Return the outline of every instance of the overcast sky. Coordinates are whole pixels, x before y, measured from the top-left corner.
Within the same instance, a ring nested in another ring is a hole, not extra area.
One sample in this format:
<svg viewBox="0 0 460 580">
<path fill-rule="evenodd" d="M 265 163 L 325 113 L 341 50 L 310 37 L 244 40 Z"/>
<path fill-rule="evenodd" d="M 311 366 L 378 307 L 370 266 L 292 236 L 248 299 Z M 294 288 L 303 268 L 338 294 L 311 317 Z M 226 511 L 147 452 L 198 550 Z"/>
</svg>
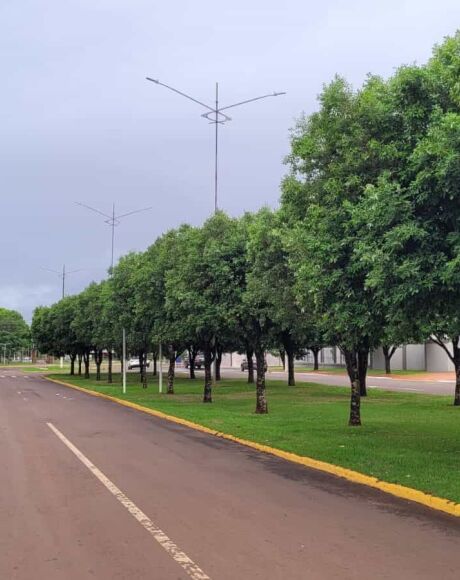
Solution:
<svg viewBox="0 0 460 580">
<path fill-rule="evenodd" d="M 289 129 L 301 113 L 314 111 L 321 87 L 337 72 L 359 87 L 368 72 L 388 76 L 399 64 L 427 61 L 433 45 L 460 27 L 460 0 L 325 0 L 321 2 L 304 0 L 159 1 L 145 0 L 2 0 L 0 7 L 1 120 L 0 139 L 1 218 L 0 233 L 0 306 L 19 309 L 29 321 L 35 305 L 52 303 L 60 297 L 60 278 L 39 268 L 83 270 L 68 277 L 67 291 L 74 294 L 94 279 L 104 278 L 110 259 L 110 229 L 99 216 L 73 204 L 77 200 L 109 213 L 114 201 L 118 214 L 151 205 L 154 210 L 126 218 L 116 231 L 116 257 L 131 250 L 143 250 L 161 233 L 184 222 L 199 224 L 213 211 L 213 127 L 200 117 L 202 108 L 144 79 L 148 74 L 212 104 L 215 82 L 219 81 L 222 106 L 272 91 L 286 91 L 288 95 L 269 99 L 232 110 L 232 121 L 221 129 L 220 207 L 232 215 L 278 203 L 280 181 L 284 173 L 283 158 L 288 151 Z"/>
</svg>

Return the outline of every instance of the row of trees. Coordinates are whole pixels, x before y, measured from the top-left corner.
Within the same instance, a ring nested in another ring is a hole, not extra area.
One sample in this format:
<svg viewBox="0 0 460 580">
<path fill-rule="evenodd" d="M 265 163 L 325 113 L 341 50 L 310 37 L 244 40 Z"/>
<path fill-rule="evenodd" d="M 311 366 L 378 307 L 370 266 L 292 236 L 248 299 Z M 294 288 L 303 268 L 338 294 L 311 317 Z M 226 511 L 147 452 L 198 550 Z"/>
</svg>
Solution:
<svg viewBox="0 0 460 580">
<path fill-rule="evenodd" d="M 108 352 L 108 381 L 112 382 L 112 352 L 121 353 L 122 328 L 126 330 L 129 352 L 139 358 L 143 385 L 147 386 L 146 358 L 152 352 L 156 371 L 157 345 L 161 344 L 169 361 L 168 376 L 168 393 L 174 393 L 175 362 L 178 354 L 188 350 L 191 377 L 194 378 L 194 359 L 200 350 L 204 355 L 205 380 L 203 402 L 212 402 L 211 366 L 215 359 L 218 379 L 223 352 L 239 351 L 246 354 L 249 367 L 248 382 L 256 382 L 257 401 L 256 412 L 267 413 L 265 389 L 265 351 L 276 349 L 284 354 L 287 360 L 289 385 L 295 385 L 294 357 L 309 348 L 317 355 L 321 347 L 320 335 L 310 314 L 301 311 L 293 294 L 294 281 L 284 243 L 283 227 L 278 213 L 264 209 L 256 214 L 234 220 L 220 211 L 199 228 L 186 226 L 167 232 L 143 253 L 132 253 L 120 259 L 108 280 L 92 284 L 78 295 L 66 297 L 51 307 L 40 307 L 34 312 L 32 332 L 41 349 L 58 355 L 69 354 L 71 361 L 71 374 L 76 373 L 75 364 L 78 360 L 78 372 L 89 378 L 90 354 L 94 353 L 96 365 L 96 379 L 100 381 L 103 350 Z M 252 366 L 253 356 L 256 362 L 256 380 Z"/>
<path fill-rule="evenodd" d="M 145 253 L 133 253 L 121 259 L 108 281 L 92 285 L 78 296 L 67 298 L 51 308 L 36 309 L 33 325 L 34 337 L 50 349 L 69 353 L 73 360 L 81 354 L 88 374 L 89 352 L 95 351 L 97 365 L 103 349 L 119 351 L 122 326 L 127 328 L 131 350 L 144 361 L 153 344 L 163 343 L 170 361 L 169 389 L 172 393 L 176 353 L 187 347 L 192 356 L 199 348 L 205 355 L 204 403 L 212 401 L 211 363 L 226 351 L 239 350 L 257 358 L 257 413 L 267 413 L 264 368 L 264 351 L 275 348 L 283 349 L 289 362 L 289 384 L 294 384 L 293 363 L 295 354 L 305 348 L 318 349 L 325 344 L 339 346 L 344 356 L 351 385 L 350 425 L 360 425 L 360 397 L 365 396 L 368 352 L 382 345 L 388 361 L 397 344 L 433 338 L 447 353 L 456 368 L 455 404 L 460 406 L 460 83 L 460 34 L 455 35 L 436 48 L 427 65 L 400 67 L 388 81 L 371 75 L 359 90 L 353 90 L 343 78 L 336 77 L 320 94 L 318 111 L 301 119 L 292 133 L 288 175 L 282 183 L 281 208 L 275 212 L 265 209 L 235 220 L 220 212 L 199 228 L 183 226 L 160 237 Z"/>
</svg>

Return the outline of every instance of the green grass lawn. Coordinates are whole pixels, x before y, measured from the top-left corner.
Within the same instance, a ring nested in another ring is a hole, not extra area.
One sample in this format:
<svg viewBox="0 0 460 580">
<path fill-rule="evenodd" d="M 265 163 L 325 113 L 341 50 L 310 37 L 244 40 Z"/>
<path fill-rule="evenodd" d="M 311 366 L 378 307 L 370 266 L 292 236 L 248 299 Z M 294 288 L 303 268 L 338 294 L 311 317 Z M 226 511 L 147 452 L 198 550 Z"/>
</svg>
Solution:
<svg viewBox="0 0 460 580">
<path fill-rule="evenodd" d="M 460 408 L 452 406 L 452 397 L 398 393 L 374 389 L 362 403 L 362 428 L 347 427 L 349 403 L 349 390 L 342 387 L 332 387 L 309 383 L 302 383 L 295 387 L 288 387 L 279 381 L 267 381 L 269 415 L 255 415 L 255 390 L 243 380 L 222 380 L 214 390 L 214 404 L 205 405 L 201 402 L 202 380 L 177 379 L 175 385 L 176 395 L 159 394 L 157 385 L 149 375 L 151 383 L 147 389 L 141 389 L 138 374 L 128 374 L 128 393 L 123 397 L 119 383 L 119 375 L 115 377 L 117 382 L 113 385 L 56 373 L 53 377 L 130 401 L 199 423 L 208 427 L 284 450 L 326 461 L 449 499 L 460 503 Z"/>
</svg>

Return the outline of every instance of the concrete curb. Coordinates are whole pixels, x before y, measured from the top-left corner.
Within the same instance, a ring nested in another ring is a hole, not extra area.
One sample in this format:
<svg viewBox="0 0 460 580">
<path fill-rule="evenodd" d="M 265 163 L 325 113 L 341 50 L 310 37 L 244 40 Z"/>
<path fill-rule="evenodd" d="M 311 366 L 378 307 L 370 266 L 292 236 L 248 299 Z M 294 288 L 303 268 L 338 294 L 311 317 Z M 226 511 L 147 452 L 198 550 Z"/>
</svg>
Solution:
<svg viewBox="0 0 460 580">
<path fill-rule="evenodd" d="M 456 517 L 460 517 L 460 504 L 446 499 L 437 497 L 415 489 L 392 483 L 386 482 L 359 472 L 305 456 L 300 456 L 296 454 L 247 440 L 225 433 L 214 430 L 194 422 L 171 415 L 124 400 L 49 377 L 43 376 L 46 380 L 86 393 L 90 395 L 108 400 L 129 408 L 215 436 L 229 440 L 264 453 L 272 455 L 303 466 L 325 472 L 352 482 L 374 488 L 399 498 L 415 502 Z"/>
</svg>

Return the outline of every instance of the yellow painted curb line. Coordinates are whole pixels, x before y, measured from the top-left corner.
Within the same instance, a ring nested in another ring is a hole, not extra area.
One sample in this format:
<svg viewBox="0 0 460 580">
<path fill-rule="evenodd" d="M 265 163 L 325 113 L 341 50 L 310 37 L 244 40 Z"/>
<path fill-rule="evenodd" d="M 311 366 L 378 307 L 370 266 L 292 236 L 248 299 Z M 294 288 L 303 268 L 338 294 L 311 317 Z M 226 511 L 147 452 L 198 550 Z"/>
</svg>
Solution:
<svg viewBox="0 0 460 580">
<path fill-rule="evenodd" d="M 298 464 L 343 478 L 349 481 L 377 489 L 402 499 L 412 501 L 442 512 L 455 516 L 460 518 L 460 504 L 422 492 L 418 490 L 397 484 L 386 482 L 359 472 L 319 460 L 285 451 L 234 436 L 226 433 L 220 432 L 188 420 L 177 417 L 128 401 L 45 376 L 44 378 L 51 382 L 75 389 L 93 396 L 109 400 L 124 406 L 209 434 L 235 442 L 254 449 L 289 461 Z"/>
</svg>

